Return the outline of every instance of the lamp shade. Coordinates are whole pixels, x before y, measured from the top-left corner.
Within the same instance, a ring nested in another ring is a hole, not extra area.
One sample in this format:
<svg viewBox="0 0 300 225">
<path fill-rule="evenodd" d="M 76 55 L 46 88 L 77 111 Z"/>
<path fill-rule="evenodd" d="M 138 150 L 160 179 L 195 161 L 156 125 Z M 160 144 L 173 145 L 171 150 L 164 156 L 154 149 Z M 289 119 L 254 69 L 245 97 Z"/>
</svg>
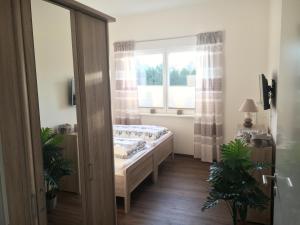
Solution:
<svg viewBox="0 0 300 225">
<path fill-rule="evenodd" d="M 258 109 L 253 99 L 246 99 L 242 104 L 240 108 L 239 109 L 240 112 L 258 112 Z"/>
</svg>

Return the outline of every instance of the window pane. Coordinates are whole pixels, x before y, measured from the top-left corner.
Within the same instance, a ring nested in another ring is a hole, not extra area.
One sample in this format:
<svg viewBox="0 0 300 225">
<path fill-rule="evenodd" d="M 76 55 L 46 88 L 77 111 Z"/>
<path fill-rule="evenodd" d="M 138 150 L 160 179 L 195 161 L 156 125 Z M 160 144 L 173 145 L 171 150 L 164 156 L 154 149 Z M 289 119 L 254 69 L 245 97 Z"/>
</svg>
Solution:
<svg viewBox="0 0 300 225">
<path fill-rule="evenodd" d="M 169 53 L 168 58 L 168 75 L 169 79 L 168 94 L 168 108 L 195 108 L 195 89 L 196 67 L 196 52 L 192 51 L 187 51 L 185 52 L 175 52 Z"/>
<path fill-rule="evenodd" d="M 148 54 L 146 55 L 139 55 L 135 57 L 136 61 L 136 70 L 138 82 L 138 101 L 140 107 L 164 107 L 163 101 L 164 103 L 163 92 L 163 54 Z"/>
</svg>

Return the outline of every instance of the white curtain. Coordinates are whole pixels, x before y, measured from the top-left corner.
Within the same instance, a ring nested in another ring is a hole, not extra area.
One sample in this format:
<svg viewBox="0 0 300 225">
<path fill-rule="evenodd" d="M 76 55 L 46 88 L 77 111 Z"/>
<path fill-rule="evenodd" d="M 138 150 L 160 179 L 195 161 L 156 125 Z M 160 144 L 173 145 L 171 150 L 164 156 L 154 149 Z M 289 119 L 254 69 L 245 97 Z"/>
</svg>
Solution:
<svg viewBox="0 0 300 225">
<path fill-rule="evenodd" d="M 204 33 L 197 35 L 197 40 L 198 62 L 196 80 L 196 110 L 194 122 L 194 154 L 195 158 L 201 158 L 202 161 L 209 162 L 220 159 L 220 146 L 223 142 L 223 77 L 224 73 L 223 46 L 223 32 L 219 31 L 220 32 L 214 32 Z"/>
<path fill-rule="evenodd" d="M 115 124 L 141 124 L 140 116 L 138 110 L 138 103 L 137 82 L 134 59 L 134 48 L 135 44 L 134 41 L 127 41 L 125 42 L 118 42 L 114 43 L 114 51 L 115 73 L 115 91 L 114 108 L 114 112 Z"/>
</svg>

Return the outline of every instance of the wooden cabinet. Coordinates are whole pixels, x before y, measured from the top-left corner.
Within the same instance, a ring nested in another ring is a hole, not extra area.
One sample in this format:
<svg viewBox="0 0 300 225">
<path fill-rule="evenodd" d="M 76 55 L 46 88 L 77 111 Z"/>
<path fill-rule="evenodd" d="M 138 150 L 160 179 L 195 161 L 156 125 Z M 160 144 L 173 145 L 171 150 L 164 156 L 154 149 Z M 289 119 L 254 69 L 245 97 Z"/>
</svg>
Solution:
<svg viewBox="0 0 300 225">
<path fill-rule="evenodd" d="M 64 139 L 62 145 L 64 158 L 71 161 L 72 165 L 73 172 L 72 175 L 68 176 L 62 178 L 60 185 L 60 190 L 62 191 L 73 192 L 71 193 L 81 194 L 80 181 L 80 175 L 79 171 L 80 165 L 80 161 L 83 160 L 79 158 L 78 136 L 76 133 L 75 133 L 71 134 L 68 134 L 64 135 Z"/>
<path fill-rule="evenodd" d="M 251 150 L 251 155 L 252 161 L 257 162 L 263 162 L 272 165 L 273 161 L 273 146 L 265 147 L 257 147 L 253 146 L 250 142 L 248 145 Z M 248 213 L 248 221 L 256 223 L 270 225 L 271 223 L 271 203 L 270 201 L 267 210 L 262 211 L 250 209 Z M 260 188 L 271 200 L 272 196 L 272 185 L 273 184 L 269 183 L 265 186 L 262 181 L 262 174 L 268 175 L 272 175 L 272 166 L 262 171 L 255 171 L 254 176 L 260 184 Z M 237 132 L 237 136 L 245 136 L 242 134 L 246 134 L 245 137 L 250 138 L 252 133 L 267 133 L 267 127 L 260 125 L 255 125 L 251 128 L 246 128 L 241 125 L 238 125 Z"/>
<path fill-rule="evenodd" d="M 36 72 L 31 15 L 31 0 L 5 0 L 1 2 L 0 13 L 0 74 L 1 78 L 0 87 L 0 130 L 7 194 L 9 225 L 47 225 L 46 219 L 45 196 L 40 137 L 40 126 Z M 76 92 L 76 96 L 79 100 L 77 108 L 79 131 L 78 136 L 79 156 L 83 159 L 79 169 L 80 175 L 84 175 L 81 185 L 84 224 L 91 225 L 111 225 L 116 224 L 115 211 L 115 205 L 112 140 L 110 102 L 110 91 L 108 67 L 108 40 L 107 23 L 115 19 L 75 1 L 65 0 L 50 0 L 48 1 L 71 10 L 72 30 Z"/>
<path fill-rule="evenodd" d="M 272 147 L 254 148 L 256 147 L 250 146 L 251 152 L 251 157 L 254 162 L 264 162 L 272 165 L 273 153 Z M 248 217 L 248 221 L 249 221 L 262 224 L 270 225 L 271 223 L 271 203 L 270 201 L 268 207 L 266 210 L 262 211 L 254 210 L 250 209 L 249 212 Z M 271 199 L 272 193 L 272 187 L 271 182 L 266 185 L 262 183 L 262 176 L 263 174 L 268 175 L 272 175 L 272 167 L 265 169 L 262 171 L 256 171 L 254 175 L 254 176 L 260 184 L 260 187 L 267 196 Z"/>
<path fill-rule="evenodd" d="M 39 118 L 31 108 L 31 104 L 34 98 L 30 95 L 28 89 L 33 90 L 35 87 L 29 84 L 35 74 L 32 70 L 34 67 L 34 59 L 31 54 L 32 44 L 32 36 L 30 6 L 30 1 L 26 0 L 6 0 L 1 1 L 0 14 L 0 113 L 0 135 L 3 160 L 3 171 L 1 171 L 5 177 L 5 184 L 7 204 L 7 209 L 6 213 L 7 217 L 6 223 L 12 225 L 33 225 L 46 223 L 46 214 L 43 187 L 44 187 L 42 165 L 41 149 L 39 143 L 39 135 L 35 136 L 33 133 L 37 126 L 39 132 Z M 36 155 L 34 152 L 35 148 L 40 150 Z M 32 161 L 33 158 L 37 160 L 36 163 Z M 37 217 L 37 210 L 39 214 Z"/>
</svg>

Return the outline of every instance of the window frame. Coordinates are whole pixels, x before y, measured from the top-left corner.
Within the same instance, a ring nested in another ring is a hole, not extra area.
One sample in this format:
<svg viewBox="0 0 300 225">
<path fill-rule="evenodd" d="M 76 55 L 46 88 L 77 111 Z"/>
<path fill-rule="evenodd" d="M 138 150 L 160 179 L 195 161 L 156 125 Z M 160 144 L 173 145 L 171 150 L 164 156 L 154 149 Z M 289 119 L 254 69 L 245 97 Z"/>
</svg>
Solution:
<svg viewBox="0 0 300 225">
<path fill-rule="evenodd" d="M 134 56 L 143 55 L 158 54 L 162 54 L 163 56 L 163 107 L 145 107 L 138 105 L 138 106 L 140 113 L 145 114 L 169 114 L 176 115 L 178 110 L 182 110 L 183 111 L 183 115 L 192 115 L 195 113 L 195 109 L 196 105 L 194 108 L 182 108 L 168 107 L 169 87 L 169 78 L 170 78 L 168 65 L 169 61 L 168 58 L 170 53 L 179 52 L 197 51 L 196 50 L 196 46 L 192 46 L 188 45 L 190 46 L 170 47 L 165 48 L 149 49 L 144 49 L 136 50 Z M 155 113 L 151 113 L 150 111 L 151 109 L 155 109 Z"/>
</svg>

